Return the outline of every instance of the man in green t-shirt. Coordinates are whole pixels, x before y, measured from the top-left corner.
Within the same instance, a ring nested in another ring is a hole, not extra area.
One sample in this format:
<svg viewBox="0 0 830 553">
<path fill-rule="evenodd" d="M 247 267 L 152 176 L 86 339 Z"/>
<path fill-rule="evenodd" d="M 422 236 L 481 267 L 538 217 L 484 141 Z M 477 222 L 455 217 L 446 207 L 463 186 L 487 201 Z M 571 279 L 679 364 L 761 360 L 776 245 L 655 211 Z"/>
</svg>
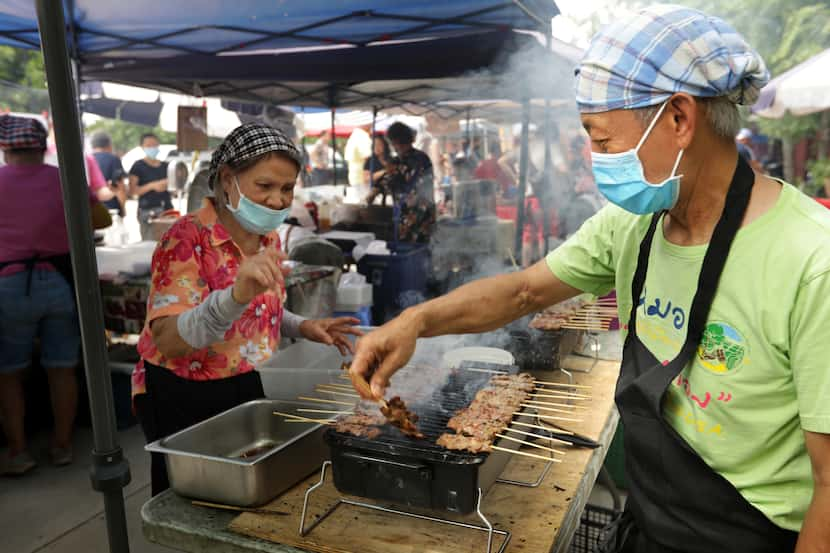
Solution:
<svg viewBox="0 0 830 553">
<path fill-rule="evenodd" d="M 599 295 L 617 289 L 621 319 L 628 322 L 616 402 L 623 421 L 630 492 L 625 515 L 626 539 L 619 551 L 675 553 L 741 552 L 761 553 L 830 551 L 830 340 L 826 339 L 830 316 L 830 214 L 789 185 L 758 174 L 739 158 L 733 139 L 740 122 L 736 104 L 752 104 L 769 76 L 762 59 L 728 24 L 697 11 L 675 6 L 655 5 L 614 23 L 596 35 L 577 69 L 576 94 L 583 124 L 592 142 L 592 170 L 598 187 L 610 203 L 544 261 L 524 271 L 471 283 L 446 296 L 412 308 L 360 341 L 351 369 L 370 380 L 373 395 L 381 397 L 391 375 L 409 360 L 418 337 L 491 330 L 584 291 Z"/>
</svg>

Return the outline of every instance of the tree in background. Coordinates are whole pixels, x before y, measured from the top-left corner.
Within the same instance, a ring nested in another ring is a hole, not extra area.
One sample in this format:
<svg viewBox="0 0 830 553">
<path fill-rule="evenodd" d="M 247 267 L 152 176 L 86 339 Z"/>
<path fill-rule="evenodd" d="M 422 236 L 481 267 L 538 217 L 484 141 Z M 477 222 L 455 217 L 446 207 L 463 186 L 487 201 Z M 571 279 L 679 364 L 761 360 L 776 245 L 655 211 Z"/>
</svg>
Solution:
<svg viewBox="0 0 830 553">
<path fill-rule="evenodd" d="M 139 145 L 139 141 L 142 134 L 148 133 L 152 133 L 157 135 L 161 144 L 176 144 L 176 134 L 171 132 L 164 131 L 159 126 L 151 127 L 138 125 L 119 120 L 109 119 L 101 119 L 92 125 L 88 126 L 85 130 L 86 135 L 89 136 L 98 131 L 106 132 L 111 137 L 114 151 L 120 155 Z"/>
<path fill-rule="evenodd" d="M 830 47 L 830 4 L 825 0 L 732 0 L 728 2 L 721 0 L 682 0 L 681 4 L 721 18 L 733 25 L 762 56 L 767 63 L 773 77 L 778 76 L 802 62 Z M 819 135 L 819 145 L 816 157 L 821 158 L 830 144 L 830 112 L 803 116 L 787 115 L 779 120 L 759 118 L 759 128 L 764 134 L 781 140 L 783 145 L 785 173 L 791 181 L 793 177 L 792 145 L 806 137 Z M 574 21 L 584 28 L 588 22 L 595 32 L 603 24 L 613 20 L 613 14 L 623 10 L 633 11 L 657 2 L 657 0 L 607 0 L 602 10 L 597 10 L 584 21 Z M 749 110 L 743 110 L 744 119 L 749 116 Z"/>
</svg>

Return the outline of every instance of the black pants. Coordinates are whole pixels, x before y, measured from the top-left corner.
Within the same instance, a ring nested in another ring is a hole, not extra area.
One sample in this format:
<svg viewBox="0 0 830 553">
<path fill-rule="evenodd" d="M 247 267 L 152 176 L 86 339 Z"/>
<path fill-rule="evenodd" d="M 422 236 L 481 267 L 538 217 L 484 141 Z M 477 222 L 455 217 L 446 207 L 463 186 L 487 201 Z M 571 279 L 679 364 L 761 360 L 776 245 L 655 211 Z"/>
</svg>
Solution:
<svg viewBox="0 0 830 553">
<path fill-rule="evenodd" d="M 146 378 L 146 393 L 136 396 L 134 400 L 135 409 L 148 443 L 163 438 L 245 402 L 265 397 L 259 373 L 255 371 L 219 380 L 203 381 L 188 380 L 177 376 L 170 370 L 145 362 Z M 170 487 L 163 454 L 152 453 L 151 458 L 151 488 L 153 497 Z"/>
</svg>

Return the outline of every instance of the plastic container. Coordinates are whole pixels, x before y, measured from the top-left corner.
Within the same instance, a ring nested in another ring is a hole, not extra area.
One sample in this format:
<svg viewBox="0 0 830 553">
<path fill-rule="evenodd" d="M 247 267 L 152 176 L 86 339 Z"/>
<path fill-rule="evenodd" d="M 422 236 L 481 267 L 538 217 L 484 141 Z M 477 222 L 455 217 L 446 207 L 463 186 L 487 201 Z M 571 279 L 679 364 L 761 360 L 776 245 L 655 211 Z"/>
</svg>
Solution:
<svg viewBox="0 0 830 553">
<path fill-rule="evenodd" d="M 359 319 L 359 326 L 372 326 L 372 313 L 370 305 L 362 306 L 354 310 L 347 308 L 342 310 L 340 305 L 338 305 L 333 315 L 335 317 L 353 317 Z"/>
<path fill-rule="evenodd" d="M 371 306 L 373 302 L 373 287 L 371 283 L 363 282 L 365 283 L 345 286 L 341 284 L 338 288 L 337 293 L 337 310 L 348 310 L 353 307 L 357 308 L 365 306 Z"/>
<path fill-rule="evenodd" d="M 388 255 L 366 254 L 358 262 L 358 272 L 364 275 L 373 288 L 373 300 L 372 317 L 375 324 L 380 324 L 394 317 L 407 307 L 420 303 L 425 300 L 430 263 L 430 253 L 427 245 L 398 244 L 397 251 Z"/>
</svg>

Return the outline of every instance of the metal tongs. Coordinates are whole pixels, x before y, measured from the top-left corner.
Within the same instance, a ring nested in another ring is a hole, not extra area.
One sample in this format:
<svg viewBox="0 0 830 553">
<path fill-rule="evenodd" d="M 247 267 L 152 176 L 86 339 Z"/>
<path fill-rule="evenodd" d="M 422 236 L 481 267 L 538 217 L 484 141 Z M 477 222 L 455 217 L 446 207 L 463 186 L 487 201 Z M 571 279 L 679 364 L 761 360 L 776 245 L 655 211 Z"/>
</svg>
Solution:
<svg viewBox="0 0 830 553">
<path fill-rule="evenodd" d="M 367 381 L 363 377 L 352 372 L 351 369 L 350 364 L 344 362 L 341 367 L 348 375 L 355 389 L 362 395 L 370 397 L 373 397 L 373 393 Z M 374 400 L 381 409 L 388 409 L 388 404 L 385 399 L 380 398 Z"/>
</svg>

